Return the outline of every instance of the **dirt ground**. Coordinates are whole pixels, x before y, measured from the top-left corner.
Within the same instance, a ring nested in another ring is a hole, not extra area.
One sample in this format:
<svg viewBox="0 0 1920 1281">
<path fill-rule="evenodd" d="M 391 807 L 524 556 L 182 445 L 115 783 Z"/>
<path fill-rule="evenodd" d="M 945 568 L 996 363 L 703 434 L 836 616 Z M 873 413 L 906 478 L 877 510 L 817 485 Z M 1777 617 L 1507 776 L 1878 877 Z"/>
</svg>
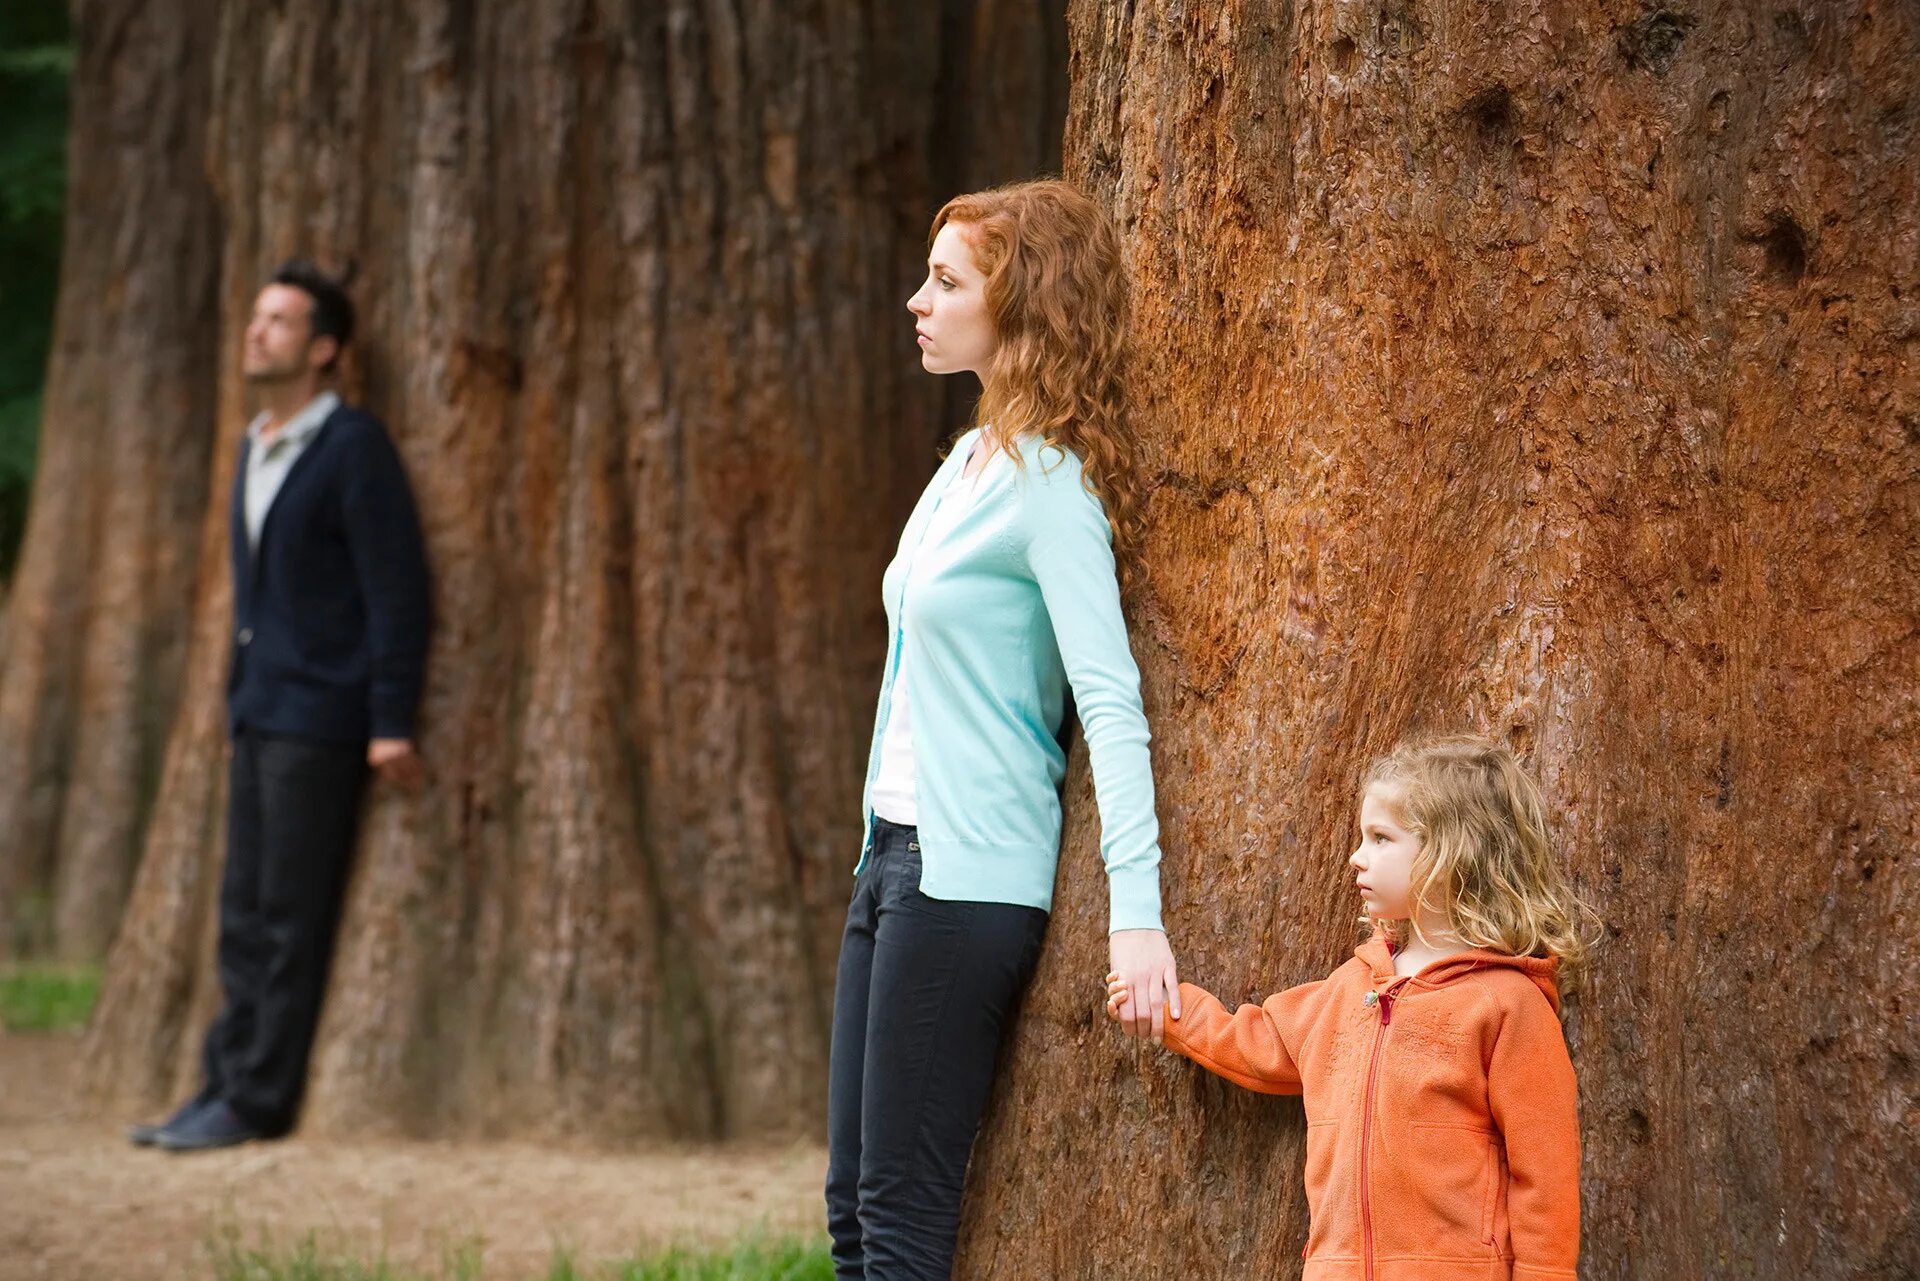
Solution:
<svg viewBox="0 0 1920 1281">
<path fill-rule="evenodd" d="M 485 1281 L 542 1277 L 558 1243 L 589 1264 L 671 1244 L 725 1245 L 750 1232 L 809 1235 L 820 1229 L 824 1152 L 818 1149 L 661 1151 L 615 1155 L 506 1143 L 381 1142 L 348 1143 L 300 1138 L 187 1157 L 134 1148 L 124 1139 L 125 1117 L 92 1115 L 69 1095 L 78 1064 L 78 1040 L 67 1035 L 0 1035 L 0 1281 L 49 1278 L 55 1281 L 184 1281 L 211 1276 L 208 1244 L 222 1228 L 237 1228 L 247 1245 L 266 1239 L 289 1246 L 310 1231 L 364 1259 L 380 1253 L 396 1264 L 436 1271 L 452 1246 L 476 1239 L 482 1243 Z"/>
</svg>

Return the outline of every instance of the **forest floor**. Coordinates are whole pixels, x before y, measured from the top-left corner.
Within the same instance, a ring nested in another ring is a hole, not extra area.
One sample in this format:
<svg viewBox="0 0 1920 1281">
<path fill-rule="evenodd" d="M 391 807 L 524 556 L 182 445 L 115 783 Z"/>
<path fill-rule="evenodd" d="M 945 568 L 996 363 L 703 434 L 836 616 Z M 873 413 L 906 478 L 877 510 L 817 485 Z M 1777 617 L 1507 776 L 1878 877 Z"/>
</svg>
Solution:
<svg viewBox="0 0 1920 1281">
<path fill-rule="evenodd" d="M 327 1250 L 439 1275 L 452 1257 L 479 1252 L 486 1281 L 547 1276 L 558 1248 L 582 1266 L 670 1246 L 725 1247 L 745 1237 L 813 1238 L 821 1229 L 824 1153 L 816 1148 L 663 1150 L 616 1154 L 502 1142 L 349 1142 L 298 1137 L 187 1157 L 134 1148 L 123 1137 L 128 1117 L 93 1114 L 71 1094 L 79 1065 L 79 1039 L 71 1033 L 0 1033 L 0 1280 L 197 1281 L 223 1271 L 213 1262 L 223 1239 L 282 1252 L 311 1235 Z"/>
</svg>

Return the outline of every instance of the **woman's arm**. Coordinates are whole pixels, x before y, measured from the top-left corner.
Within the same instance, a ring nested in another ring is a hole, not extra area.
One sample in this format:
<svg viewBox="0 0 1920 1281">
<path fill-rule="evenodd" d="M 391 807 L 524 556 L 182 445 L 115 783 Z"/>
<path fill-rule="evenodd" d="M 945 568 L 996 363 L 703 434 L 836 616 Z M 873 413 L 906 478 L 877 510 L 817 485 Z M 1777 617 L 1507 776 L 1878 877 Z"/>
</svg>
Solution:
<svg viewBox="0 0 1920 1281">
<path fill-rule="evenodd" d="M 1109 525 L 1098 502 L 1085 487 L 1077 458 L 1043 447 L 1020 478 L 1022 523 L 1027 560 L 1044 602 L 1087 739 L 1100 820 L 1102 858 L 1108 872 L 1110 901 L 1110 961 L 1132 984 L 1120 1016 L 1130 1035 L 1161 1038 L 1167 1012 L 1180 1013 L 1177 969 L 1161 922 L 1158 829 L 1148 744 L 1150 736 L 1141 701 L 1139 673 L 1131 651 L 1122 611 Z"/>
<path fill-rule="evenodd" d="M 1125 629 L 1109 527 L 1097 500 L 1085 489 L 1077 460 L 1070 456 L 1046 469 L 1060 454 L 1046 447 L 1030 462 L 1020 482 L 1023 532 L 1028 562 L 1045 604 L 1087 740 L 1100 819 L 1101 851 L 1110 886 L 1110 930 L 1161 929 L 1158 830 L 1148 744 L 1150 735 L 1141 702 L 1139 674 Z"/>
</svg>

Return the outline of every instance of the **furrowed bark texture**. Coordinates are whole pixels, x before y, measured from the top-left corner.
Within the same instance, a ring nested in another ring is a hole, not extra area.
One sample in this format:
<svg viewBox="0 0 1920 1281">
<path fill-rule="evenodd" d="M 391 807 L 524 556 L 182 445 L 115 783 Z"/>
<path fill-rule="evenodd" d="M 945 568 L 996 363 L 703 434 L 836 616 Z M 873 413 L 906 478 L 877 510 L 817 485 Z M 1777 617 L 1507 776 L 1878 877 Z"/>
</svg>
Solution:
<svg viewBox="0 0 1920 1281">
<path fill-rule="evenodd" d="M 1606 926 L 1592 982 L 1566 1024 L 1582 1081 L 1587 1278 L 1892 1277 L 1920 1273 L 1915 807 L 1920 336 L 1920 12 L 1910 5 L 1595 2 L 1083 3 L 1072 5 L 1067 170 L 1112 202 L 1136 270 L 1145 431 L 1156 471 L 1146 589 L 1132 603 L 1156 745 L 1171 935 L 1185 975 L 1234 1002 L 1328 973 L 1355 941 L 1347 849 L 1366 761 L 1407 733 L 1477 728 L 1515 743 L 1552 794 L 1563 855 Z M 1240 1093 L 1179 1060 L 1126 1048 L 1100 1016 L 1104 901 L 1087 776 L 1076 768 L 1054 932 L 973 1165 L 963 1277 L 1297 1276 L 1306 1227 L 1299 1104 Z"/>
<path fill-rule="evenodd" d="M 422 725 L 431 785 L 418 800 L 380 794 L 370 804 L 316 1053 L 307 1121 L 319 1129 L 708 1137 L 813 1132 L 823 1109 L 827 1019 L 838 930 L 859 845 L 858 795 L 885 641 L 879 575 L 947 426 L 941 388 L 920 372 L 903 303 L 922 273 L 927 220 L 951 190 L 1049 168 L 1045 75 L 1010 89 L 963 159 L 935 145 L 951 128 L 937 80 L 982 81 L 979 49 L 1065 50 L 1020 27 L 1042 22 L 1038 5 L 992 14 L 893 4 L 339 3 L 280 10 L 235 4 L 221 12 L 208 152 L 224 217 L 219 439 L 205 519 L 186 690 L 140 872 L 90 1037 L 90 1081 L 102 1099 L 145 1105 L 185 1089 L 216 993 L 210 962 L 224 786 L 221 699 L 231 625 L 224 504 L 245 409 L 232 353 L 261 274 L 289 252 L 354 266 L 363 329 L 349 388 L 389 423 L 419 495 L 435 575 L 437 624 Z"/>
<path fill-rule="evenodd" d="M 77 4 L 69 179 L 61 284 L 29 522 L 0 640 L 0 951 L 98 960 L 113 936 L 136 866 L 179 688 L 212 446 L 219 220 L 200 157 L 210 104 L 210 53 L 203 37 L 215 7 L 206 0 L 178 0 L 116 12 L 97 2 Z"/>
</svg>

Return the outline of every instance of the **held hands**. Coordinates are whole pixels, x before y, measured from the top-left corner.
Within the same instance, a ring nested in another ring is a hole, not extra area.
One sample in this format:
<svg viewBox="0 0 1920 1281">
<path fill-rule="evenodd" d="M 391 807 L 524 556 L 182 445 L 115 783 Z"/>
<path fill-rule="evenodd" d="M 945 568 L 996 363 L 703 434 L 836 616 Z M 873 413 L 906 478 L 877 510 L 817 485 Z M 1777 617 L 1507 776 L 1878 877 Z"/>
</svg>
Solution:
<svg viewBox="0 0 1920 1281">
<path fill-rule="evenodd" d="M 1174 958 L 1165 932 L 1155 929 L 1116 930 L 1110 937 L 1111 971 L 1108 976 L 1108 1012 L 1127 1035 L 1138 1038 L 1150 1037 L 1157 1044 L 1163 1043 L 1166 1017 L 1180 1017 L 1178 981 Z"/>
<path fill-rule="evenodd" d="M 1110 973 L 1107 977 L 1107 990 L 1108 994 L 1105 1007 L 1108 1017 L 1117 1023 L 1121 1018 L 1119 1011 L 1120 1006 L 1125 1003 L 1130 991 L 1127 982 L 1116 973 Z"/>
<path fill-rule="evenodd" d="M 424 768 L 420 757 L 410 739 L 374 738 L 369 741 L 367 763 L 379 776 L 381 780 L 410 792 L 418 790 L 424 781 Z"/>
</svg>

